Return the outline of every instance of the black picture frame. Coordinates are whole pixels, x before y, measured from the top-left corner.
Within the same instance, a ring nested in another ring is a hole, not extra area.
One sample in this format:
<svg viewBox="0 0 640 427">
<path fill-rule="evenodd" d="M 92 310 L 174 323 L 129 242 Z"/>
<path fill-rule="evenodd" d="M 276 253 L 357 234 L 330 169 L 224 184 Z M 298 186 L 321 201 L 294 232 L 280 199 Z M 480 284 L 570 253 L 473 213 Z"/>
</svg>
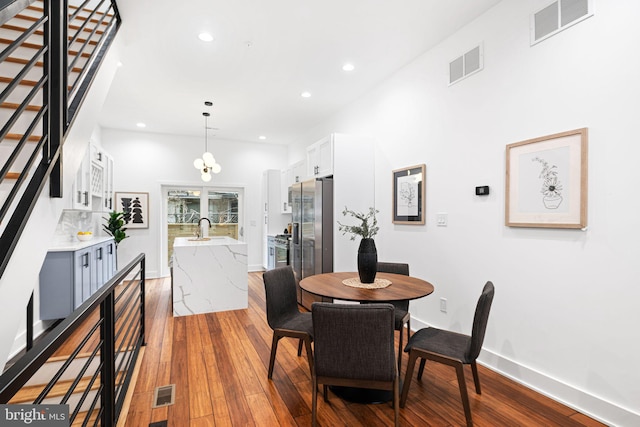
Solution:
<svg viewBox="0 0 640 427">
<path fill-rule="evenodd" d="M 393 185 L 393 191 L 392 198 L 393 204 L 392 209 L 393 215 L 392 220 L 393 224 L 425 225 L 426 197 L 426 168 L 425 164 L 421 164 L 392 171 Z"/>
</svg>

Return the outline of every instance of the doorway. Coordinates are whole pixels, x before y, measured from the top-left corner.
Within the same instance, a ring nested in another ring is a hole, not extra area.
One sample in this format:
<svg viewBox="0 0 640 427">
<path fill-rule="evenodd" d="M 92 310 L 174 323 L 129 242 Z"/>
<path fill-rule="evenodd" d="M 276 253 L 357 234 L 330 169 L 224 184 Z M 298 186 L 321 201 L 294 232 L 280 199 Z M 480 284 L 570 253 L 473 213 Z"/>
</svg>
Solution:
<svg viewBox="0 0 640 427">
<path fill-rule="evenodd" d="M 227 236 L 240 241 L 244 241 L 243 212 L 243 188 L 181 186 L 162 186 L 163 200 L 163 230 L 165 234 L 162 255 L 164 276 L 168 271 L 173 249 L 173 243 L 176 237 L 193 237 L 198 229 L 198 223 L 201 218 L 208 218 L 211 224 L 209 236 Z"/>
</svg>

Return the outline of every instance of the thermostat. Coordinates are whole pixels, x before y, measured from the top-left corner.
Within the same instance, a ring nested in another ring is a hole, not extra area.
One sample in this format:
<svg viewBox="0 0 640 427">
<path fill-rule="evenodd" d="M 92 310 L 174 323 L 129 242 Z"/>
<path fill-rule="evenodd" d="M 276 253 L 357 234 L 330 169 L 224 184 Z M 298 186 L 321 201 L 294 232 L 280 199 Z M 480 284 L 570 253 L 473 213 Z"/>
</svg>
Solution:
<svg viewBox="0 0 640 427">
<path fill-rule="evenodd" d="M 475 194 L 480 196 L 489 195 L 489 186 L 479 186 L 475 187 Z"/>
</svg>

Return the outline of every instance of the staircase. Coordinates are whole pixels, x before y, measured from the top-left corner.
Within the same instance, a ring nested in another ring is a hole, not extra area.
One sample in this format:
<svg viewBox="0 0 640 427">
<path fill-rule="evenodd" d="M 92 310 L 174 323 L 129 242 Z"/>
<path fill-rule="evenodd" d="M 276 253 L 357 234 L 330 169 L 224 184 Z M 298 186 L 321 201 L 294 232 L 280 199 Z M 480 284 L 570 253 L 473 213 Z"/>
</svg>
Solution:
<svg viewBox="0 0 640 427">
<path fill-rule="evenodd" d="M 63 149 L 73 151 L 87 142 L 86 122 L 74 127 L 79 116 L 96 118 L 96 101 L 87 97 L 100 67 L 120 25 L 120 18 L 115 0 L 8 0 L 0 4 L 0 91 L 0 287 L 3 293 L 0 310 L 6 316 L 0 338 L 0 362 L 6 360 L 8 351 L 6 332 L 18 327 L 23 314 L 27 312 L 27 335 L 30 331 L 29 314 L 34 309 L 28 302 L 46 251 L 48 233 L 52 233 L 75 172 L 72 153 L 61 154 Z M 94 295 L 38 342 L 0 376 L 0 403 L 69 403 L 72 425 L 114 425 L 119 415 L 140 349 L 144 342 L 144 255 L 143 253 L 118 273 Z M 42 192 L 48 186 L 49 194 Z"/>
</svg>

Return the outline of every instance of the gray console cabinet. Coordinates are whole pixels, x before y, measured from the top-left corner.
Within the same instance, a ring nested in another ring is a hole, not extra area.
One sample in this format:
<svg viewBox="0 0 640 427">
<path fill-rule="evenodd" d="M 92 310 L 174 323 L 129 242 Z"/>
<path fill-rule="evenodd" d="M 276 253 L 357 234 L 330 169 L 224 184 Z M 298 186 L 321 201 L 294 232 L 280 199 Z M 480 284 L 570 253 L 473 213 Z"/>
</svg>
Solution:
<svg viewBox="0 0 640 427">
<path fill-rule="evenodd" d="M 116 262 L 115 244 L 112 239 L 104 242 L 89 246 L 73 251 L 52 251 L 48 252 L 40 272 L 40 316 L 41 320 L 59 319 L 67 317 L 114 275 Z"/>
</svg>

